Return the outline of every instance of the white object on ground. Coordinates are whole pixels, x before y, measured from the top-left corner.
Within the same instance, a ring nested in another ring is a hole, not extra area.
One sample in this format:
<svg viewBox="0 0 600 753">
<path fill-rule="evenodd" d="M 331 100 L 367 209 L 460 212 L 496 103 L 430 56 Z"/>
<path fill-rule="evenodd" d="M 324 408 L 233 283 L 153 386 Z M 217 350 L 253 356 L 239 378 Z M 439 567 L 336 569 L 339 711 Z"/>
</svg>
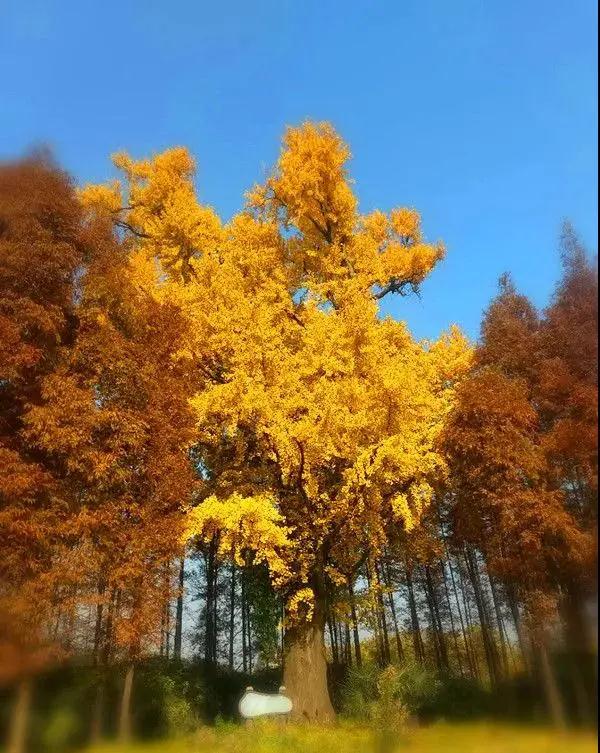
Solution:
<svg viewBox="0 0 600 753">
<path fill-rule="evenodd" d="M 292 703 L 291 699 L 284 695 L 285 688 L 282 686 L 277 694 L 269 694 L 256 692 L 249 686 L 240 700 L 238 706 L 241 716 L 247 719 L 268 715 L 277 715 L 290 713 L 292 709 Z"/>
</svg>

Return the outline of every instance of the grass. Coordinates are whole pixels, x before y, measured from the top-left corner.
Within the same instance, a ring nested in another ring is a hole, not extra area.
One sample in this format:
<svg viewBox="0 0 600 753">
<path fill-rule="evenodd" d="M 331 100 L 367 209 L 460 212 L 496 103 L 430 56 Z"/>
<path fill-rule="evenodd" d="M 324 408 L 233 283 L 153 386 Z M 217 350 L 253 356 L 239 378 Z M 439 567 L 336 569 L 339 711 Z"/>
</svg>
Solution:
<svg viewBox="0 0 600 753">
<path fill-rule="evenodd" d="M 590 753 L 597 750 L 597 738 L 591 733 L 558 733 L 547 728 L 523 727 L 492 724 L 437 724 L 423 728 L 411 729 L 399 735 L 389 736 L 375 734 L 368 728 L 341 723 L 333 727 L 278 725 L 267 722 L 248 727 L 230 724 L 201 729 L 194 735 L 184 739 L 126 745 L 108 744 L 97 747 L 86 753 Z"/>
</svg>

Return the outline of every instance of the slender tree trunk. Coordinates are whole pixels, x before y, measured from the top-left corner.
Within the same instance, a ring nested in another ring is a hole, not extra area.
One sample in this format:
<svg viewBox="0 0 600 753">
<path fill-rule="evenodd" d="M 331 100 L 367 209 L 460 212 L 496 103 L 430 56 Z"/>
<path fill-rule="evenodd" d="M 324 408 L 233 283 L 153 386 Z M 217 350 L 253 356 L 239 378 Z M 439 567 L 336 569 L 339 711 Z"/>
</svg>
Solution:
<svg viewBox="0 0 600 753">
<path fill-rule="evenodd" d="M 477 678 L 479 676 L 476 659 L 473 655 L 472 649 L 469 638 L 466 631 L 465 622 L 460 604 L 456 582 L 453 569 L 446 542 L 444 542 L 446 546 L 446 555 L 448 563 L 448 568 L 450 573 L 454 597 L 456 603 L 467 658 L 472 677 Z"/>
<path fill-rule="evenodd" d="M 327 625 L 329 634 L 333 664 L 339 664 L 336 630 L 335 629 L 331 613 L 330 611 L 327 621 Z"/>
<path fill-rule="evenodd" d="M 454 620 L 449 590 L 446 577 L 444 561 L 443 560 L 439 562 L 443 582 L 451 628 L 460 675 L 464 677 L 464 674 L 457 633 Z"/>
<path fill-rule="evenodd" d="M 182 653 L 183 619 L 184 582 L 185 578 L 185 558 L 181 557 L 178 582 L 179 587 L 176 604 L 175 627 L 174 636 L 173 657 L 176 662 L 180 662 Z"/>
<path fill-rule="evenodd" d="M 430 567 L 428 565 L 424 567 L 425 573 L 426 590 L 428 595 L 432 617 L 434 633 L 434 638 L 437 643 L 440 662 L 440 669 L 449 670 L 449 665 L 448 654 L 443 629 L 435 587 L 431 573 Z"/>
<path fill-rule="evenodd" d="M 352 651 L 351 646 L 350 627 L 347 617 L 344 622 L 345 638 L 345 662 L 348 667 L 352 667 Z"/>
<path fill-rule="evenodd" d="M 215 563 L 215 545 L 216 541 L 214 537 L 209 543 L 208 552 L 205 558 L 206 566 L 206 592 L 205 615 L 205 639 L 204 654 L 205 662 L 210 664 L 214 663 L 214 633 L 215 629 L 214 622 L 214 610 L 215 594 L 214 587 L 215 581 L 214 577 Z"/>
<path fill-rule="evenodd" d="M 29 678 L 22 678 L 18 684 L 16 690 L 16 696 L 9 724 L 9 729 L 8 740 L 6 749 L 7 753 L 25 753 L 32 692 L 31 681 Z"/>
<path fill-rule="evenodd" d="M 429 616 L 429 623 L 431 636 L 434 650 L 436 665 L 439 671 L 444 670 L 442 655 L 440 649 L 438 630 L 431 594 L 426 576 L 422 580 L 422 584 L 426 599 Z"/>
<path fill-rule="evenodd" d="M 394 627 L 394 631 L 398 658 L 398 662 L 402 662 L 404 659 L 404 652 L 399 629 L 396 609 L 392 587 L 390 573 L 388 563 L 384 560 L 382 563 L 382 572 L 384 576 L 384 581 L 388 592 L 387 594 Z"/>
<path fill-rule="evenodd" d="M 353 587 L 352 579 L 348 578 L 348 589 L 350 597 L 351 616 L 353 629 L 353 633 L 355 653 L 356 663 L 358 667 L 362 666 L 362 661 L 359 630 L 357 617 L 355 597 Z"/>
<path fill-rule="evenodd" d="M 324 639 L 326 608 L 324 594 L 316 594 L 311 622 L 288 625 L 285 636 L 284 682 L 286 692 L 293 701 L 292 715 L 296 720 L 325 723 L 333 721 L 334 713 L 329 695 L 327 679 L 327 666 Z"/>
<path fill-rule="evenodd" d="M 170 608 L 170 600 L 168 597 L 165 606 L 165 657 L 168 662 L 170 655 L 170 644 L 171 628 L 170 621 L 171 617 Z"/>
<path fill-rule="evenodd" d="M 472 630 L 473 622 L 469 600 L 465 583 L 465 579 L 462 572 L 459 561 L 457 561 L 457 570 L 459 578 L 465 616 L 465 621 L 467 630 L 468 642 L 475 669 L 475 675 L 479 680 L 481 676 L 479 658 L 475 648 Z"/>
<path fill-rule="evenodd" d="M 105 679 L 103 675 L 97 680 L 94 702 L 92 712 L 90 740 L 92 745 L 99 743 L 102 737 L 104 710 Z"/>
<path fill-rule="evenodd" d="M 236 586 L 236 566 L 233 560 L 231 564 L 230 587 L 229 622 L 229 668 L 232 672 L 234 669 L 234 647 L 235 625 L 235 608 Z"/>
<path fill-rule="evenodd" d="M 247 634 L 246 611 L 246 582 L 245 571 L 242 571 L 241 576 L 241 602 L 242 624 L 242 668 L 244 673 L 247 673 Z"/>
<path fill-rule="evenodd" d="M 98 602 L 96 606 L 96 616 L 94 632 L 93 655 L 94 664 L 98 664 L 102 639 L 102 630 L 104 606 L 102 600 L 106 587 L 103 580 L 99 580 L 97 591 L 98 595 Z"/>
<path fill-rule="evenodd" d="M 385 662 L 385 651 L 383 641 L 381 628 L 380 613 L 378 607 L 378 599 L 377 604 L 373 609 L 373 606 L 370 610 L 376 642 L 377 650 L 377 662 L 380 666 L 384 666 Z M 368 585 L 369 601 L 372 605 L 373 587 L 372 569 L 370 561 L 367 561 L 366 567 L 367 587 Z"/>
<path fill-rule="evenodd" d="M 250 604 L 247 600 L 246 606 L 247 612 L 247 616 L 246 620 L 247 624 L 247 637 L 248 659 L 248 668 L 250 675 L 253 671 L 253 660 L 252 637 L 252 628 L 251 617 Z"/>
<path fill-rule="evenodd" d="M 90 732 L 90 738 L 92 745 L 97 744 L 100 740 L 102 735 L 104 702 L 104 685 L 105 683 L 104 668 L 99 672 L 99 667 L 102 659 L 101 654 L 103 636 L 102 635 L 104 604 L 100 601 L 104 593 L 106 586 L 102 578 L 98 585 L 98 592 L 99 602 L 96 606 L 96 617 L 94 629 L 93 658 L 93 664 L 96 670 L 97 675 L 94 702 L 92 712 Z"/>
<path fill-rule="evenodd" d="M 118 735 L 119 740 L 123 743 L 128 742 L 131 738 L 131 702 L 134 674 L 134 665 L 132 661 L 128 666 L 125 678 L 120 709 Z"/>
<path fill-rule="evenodd" d="M 465 559 L 470 576 L 474 591 L 476 604 L 479 616 L 482 639 L 492 685 L 497 685 L 499 678 L 499 672 L 495 646 L 489 628 L 489 620 L 488 613 L 479 576 L 478 564 L 472 552 L 467 548 L 465 551 Z"/>
<path fill-rule="evenodd" d="M 411 616 L 411 622 L 413 638 L 414 653 L 417 660 L 422 663 L 425 661 L 425 653 L 420 628 L 418 613 L 416 605 L 411 571 L 407 563 L 406 568 L 406 577 L 409 601 L 409 608 Z"/>
<path fill-rule="evenodd" d="M 514 587 L 507 584 L 506 589 L 507 599 L 510 611 L 513 621 L 519 644 L 522 660 L 525 666 L 526 670 L 529 670 L 529 653 L 527 641 L 524 633 L 519 606 L 515 592 Z"/>
<path fill-rule="evenodd" d="M 508 641 L 505 630 L 501 609 L 499 595 L 497 592 L 497 588 L 493 578 L 486 565 L 487 574 L 490 585 L 498 629 L 500 648 L 502 663 L 502 669 L 505 676 L 508 672 L 508 654 L 507 647 Z"/>
<path fill-rule="evenodd" d="M 542 641 L 538 648 L 543 686 L 548 709 L 553 723 L 557 728 L 562 729 L 566 727 L 565 713 L 560 691 L 557 684 L 555 675 L 549 659 L 546 644 Z"/>
<path fill-rule="evenodd" d="M 373 562 L 376 581 L 377 591 L 377 597 L 381 619 L 382 644 L 383 652 L 383 659 L 385 664 L 389 665 L 391 661 L 391 653 L 388 629 L 388 624 L 382 590 L 382 583 L 377 562 Z"/>
</svg>

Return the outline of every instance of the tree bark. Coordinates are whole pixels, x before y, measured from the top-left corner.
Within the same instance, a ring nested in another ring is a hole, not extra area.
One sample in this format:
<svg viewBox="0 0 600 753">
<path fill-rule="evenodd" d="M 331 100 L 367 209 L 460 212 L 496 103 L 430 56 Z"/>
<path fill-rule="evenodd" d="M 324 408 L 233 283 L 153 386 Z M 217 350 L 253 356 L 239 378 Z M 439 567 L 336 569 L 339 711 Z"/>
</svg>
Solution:
<svg viewBox="0 0 600 753">
<path fill-rule="evenodd" d="M 357 666 L 362 666 L 362 661 L 359 632 L 356 608 L 355 597 L 353 587 L 352 579 L 348 578 L 348 588 L 350 597 L 351 617 L 352 618 L 353 634 L 356 662 Z"/>
<path fill-rule="evenodd" d="M 102 737 L 103 728 L 104 706 L 104 691 L 105 681 L 103 676 L 98 679 L 97 683 L 92 713 L 90 737 L 91 744 L 94 745 L 99 743 Z"/>
<path fill-rule="evenodd" d="M 235 625 L 235 609 L 236 587 L 235 575 L 236 573 L 236 566 L 233 560 L 231 564 L 230 587 L 229 623 L 229 668 L 232 672 L 234 669 L 234 647 Z"/>
<path fill-rule="evenodd" d="M 431 573 L 430 566 L 424 566 L 425 580 L 425 590 L 430 610 L 434 641 L 437 648 L 436 652 L 439 658 L 439 663 L 438 665 L 440 670 L 449 670 L 449 665 L 448 654 L 445 639 L 435 587 Z"/>
<path fill-rule="evenodd" d="M 183 611 L 183 595 L 185 572 L 185 557 L 181 558 L 179 573 L 179 590 L 177 598 L 176 607 L 174 638 L 173 655 L 174 661 L 181 662 L 182 643 Z"/>
<path fill-rule="evenodd" d="M 131 738 L 131 700 L 134 672 L 134 664 L 130 663 L 127 669 L 121 701 L 119 720 L 118 737 L 121 742 L 128 742 Z"/>
<path fill-rule="evenodd" d="M 327 723 L 332 722 L 335 716 L 329 693 L 327 679 L 327 667 L 324 638 L 326 606 L 324 597 L 315 597 L 315 603 L 311 622 L 289 625 L 285 632 L 284 683 L 287 692 L 293 703 L 292 717 L 299 721 Z"/>
<path fill-rule="evenodd" d="M 490 625 L 488 610 L 479 575 L 478 563 L 476 557 L 470 549 L 465 548 L 465 560 L 472 584 L 479 617 L 483 644 L 489 671 L 490 681 L 493 686 L 497 685 L 500 678 L 496 649 L 489 626 Z"/>
<path fill-rule="evenodd" d="M 17 687 L 15 702 L 10 720 L 8 743 L 6 749 L 7 753 L 24 753 L 26 744 L 27 732 L 31 701 L 31 682 L 29 678 L 22 678 Z"/>
<path fill-rule="evenodd" d="M 564 707 L 554 672 L 549 659 L 547 648 L 543 640 L 538 648 L 543 687 L 549 712 L 554 725 L 560 729 L 564 729 L 566 725 Z"/>
<path fill-rule="evenodd" d="M 411 617 L 411 621 L 415 658 L 422 663 L 425 661 L 425 653 L 420 628 L 418 613 L 416 606 L 411 570 L 407 562 L 406 567 L 406 578 L 409 601 L 409 606 Z"/>
<path fill-rule="evenodd" d="M 380 616 L 380 619 L 382 638 L 383 660 L 385 665 L 389 665 L 391 662 L 391 651 L 388 630 L 388 624 L 382 590 L 382 582 L 377 561 L 374 561 L 373 566 L 376 580 L 377 594 L 377 598 Z"/>
</svg>

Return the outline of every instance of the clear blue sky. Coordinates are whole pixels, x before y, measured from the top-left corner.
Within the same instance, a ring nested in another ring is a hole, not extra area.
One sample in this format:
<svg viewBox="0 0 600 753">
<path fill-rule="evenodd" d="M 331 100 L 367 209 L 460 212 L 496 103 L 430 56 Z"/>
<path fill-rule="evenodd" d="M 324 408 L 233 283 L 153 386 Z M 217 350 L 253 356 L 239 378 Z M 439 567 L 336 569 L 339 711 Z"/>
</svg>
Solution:
<svg viewBox="0 0 600 753">
<path fill-rule="evenodd" d="M 350 144 L 354 155 L 351 168 L 363 211 L 406 204 L 421 210 L 427 236 L 447 242 L 448 256 L 423 287 L 423 300 L 393 300 L 386 310 L 408 321 L 416 336 L 433 336 L 454 321 L 476 336 L 481 312 L 495 291 L 498 275 L 511 269 L 519 287 L 539 305 L 545 304 L 558 272 L 556 238 L 562 217 L 569 216 L 592 251 L 597 250 L 597 12 L 594 0 L 437 0 L 364 0 L 256 0 L 249 2 L 186 0 L 0 0 L 0 159 L 15 156 L 33 144 L 47 142 L 79 182 L 110 178 L 109 153 L 124 148 L 141 157 L 175 144 L 186 144 L 198 158 L 200 196 L 227 218 L 240 206 L 242 194 L 275 159 L 284 127 L 307 118 L 331 120 Z"/>
</svg>

